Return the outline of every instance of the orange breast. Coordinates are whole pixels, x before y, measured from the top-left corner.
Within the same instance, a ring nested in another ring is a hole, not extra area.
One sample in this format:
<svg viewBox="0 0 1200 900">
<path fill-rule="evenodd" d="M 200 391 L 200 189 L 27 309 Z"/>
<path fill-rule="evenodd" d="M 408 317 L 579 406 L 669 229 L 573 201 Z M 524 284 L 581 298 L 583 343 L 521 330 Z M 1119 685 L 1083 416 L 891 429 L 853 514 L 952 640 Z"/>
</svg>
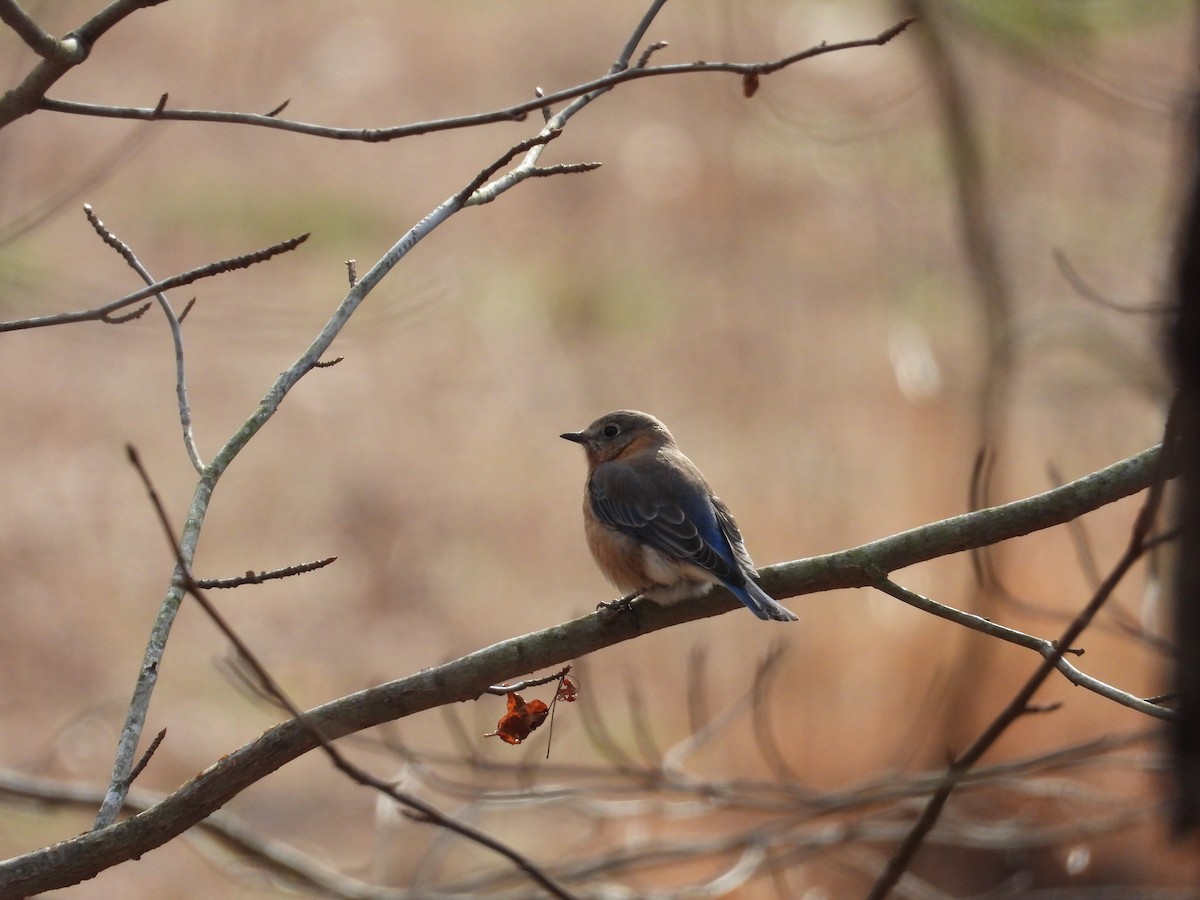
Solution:
<svg viewBox="0 0 1200 900">
<path fill-rule="evenodd" d="M 603 524 L 590 515 L 585 498 L 585 532 L 588 546 L 599 569 L 612 584 L 625 593 L 644 590 L 650 585 L 643 570 L 643 555 L 641 545 L 634 539 Z"/>
</svg>

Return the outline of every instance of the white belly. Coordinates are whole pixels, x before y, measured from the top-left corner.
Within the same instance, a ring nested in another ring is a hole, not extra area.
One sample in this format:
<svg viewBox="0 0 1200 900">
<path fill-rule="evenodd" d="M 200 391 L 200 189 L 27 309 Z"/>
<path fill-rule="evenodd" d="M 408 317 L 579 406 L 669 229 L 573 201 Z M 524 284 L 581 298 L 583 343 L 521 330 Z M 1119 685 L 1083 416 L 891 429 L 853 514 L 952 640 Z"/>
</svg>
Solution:
<svg viewBox="0 0 1200 900">
<path fill-rule="evenodd" d="M 658 602 L 664 604 L 671 603 L 700 596 L 708 592 L 715 582 L 714 578 L 704 570 L 692 564 L 671 559 L 652 547 L 642 545 L 643 564 L 645 573 L 653 583 L 643 594 Z"/>
</svg>

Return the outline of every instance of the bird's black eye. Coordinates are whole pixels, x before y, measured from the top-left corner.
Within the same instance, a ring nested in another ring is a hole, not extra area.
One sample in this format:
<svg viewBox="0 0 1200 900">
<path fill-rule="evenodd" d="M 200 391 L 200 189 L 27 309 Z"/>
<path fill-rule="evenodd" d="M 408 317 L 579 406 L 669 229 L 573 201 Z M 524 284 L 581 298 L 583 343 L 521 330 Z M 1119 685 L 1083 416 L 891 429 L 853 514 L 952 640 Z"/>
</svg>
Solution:
<svg viewBox="0 0 1200 900">
<path fill-rule="evenodd" d="M 620 433 L 621 429 L 619 425 L 615 423 L 609 423 L 604 426 L 602 433 L 605 437 L 610 438 L 616 437 Z"/>
</svg>

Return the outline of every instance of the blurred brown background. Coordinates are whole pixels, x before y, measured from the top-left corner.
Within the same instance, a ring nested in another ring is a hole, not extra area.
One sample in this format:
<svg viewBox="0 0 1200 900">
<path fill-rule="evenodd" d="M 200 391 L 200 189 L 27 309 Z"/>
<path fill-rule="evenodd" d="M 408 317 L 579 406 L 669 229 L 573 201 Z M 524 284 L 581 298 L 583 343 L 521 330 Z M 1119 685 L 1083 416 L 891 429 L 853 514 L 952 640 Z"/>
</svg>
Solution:
<svg viewBox="0 0 1200 900">
<path fill-rule="evenodd" d="M 983 149 L 991 223 L 1014 304 L 1004 321 L 1010 370 L 987 372 L 988 320 L 965 252 L 941 101 L 919 25 L 887 46 L 828 55 L 765 78 L 749 101 L 735 76 L 654 78 L 623 86 L 578 115 L 544 162 L 603 161 L 594 174 L 535 180 L 445 223 L 374 292 L 333 347 L 342 364 L 309 374 L 220 482 L 197 556 L 197 575 L 218 578 L 337 554 L 337 564 L 315 575 L 218 595 L 223 610 L 293 696 L 306 707 L 586 612 L 613 594 L 589 560 L 578 513 L 585 469 L 579 451 L 556 437 L 615 407 L 641 408 L 661 417 L 735 512 L 759 565 L 833 551 L 966 510 L 972 464 L 986 432 L 995 451 L 994 503 L 1026 496 L 1096 469 L 1158 441 L 1166 393 L 1156 316 L 1122 314 L 1080 297 L 1054 265 L 1055 248 L 1104 296 L 1141 307 L 1164 300 L 1180 186 L 1179 150 L 1195 55 L 1188 4 L 934 4 Z M 210 459 L 325 322 L 345 291 L 345 258 L 365 269 L 408 228 L 539 123 L 532 120 L 366 145 L 225 125 L 133 122 L 37 113 L 0 132 L 0 316 L 6 319 L 94 306 L 141 284 L 78 212 L 86 200 L 158 277 L 311 230 L 299 252 L 174 294 L 199 299 L 185 326 L 191 400 L 201 454 Z M 103 784 L 144 643 L 170 574 L 172 561 L 122 444 L 136 444 L 179 524 L 196 478 L 181 447 L 169 333 L 154 310 L 122 328 L 87 324 L 3 335 L 0 368 L 1 765 L 82 783 Z M 238 3 L 169 3 L 131 16 L 50 92 L 51 97 L 132 105 L 266 111 L 290 97 L 286 117 L 340 126 L 383 126 L 489 110 L 602 75 L 644 11 L 644 2 Z M 714 710 L 744 695 L 762 658 L 780 642 L 787 650 L 772 698 L 775 732 L 790 764 L 813 791 L 847 787 L 894 772 L 936 768 L 976 736 L 1037 663 L 1032 653 L 978 638 L 866 590 L 793 599 L 799 627 L 773 627 L 740 612 L 650 636 L 587 659 L 582 691 L 635 756 L 629 689 L 639 690 L 661 747 L 687 737 L 688 653 L 703 650 Z M 945 853 L 923 874 L 950 892 L 989 889 L 1028 869 L 1039 883 L 1189 885 L 1193 866 L 1161 828 L 1159 784 L 1137 765 L 1120 765 L 1087 781 L 1129 820 L 1119 833 L 1075 834 L 1038 854 L 997 853 L 981 882 L 976 862 Z M 147 729 L 169 735 L 138 785 L 166 791 L 278 720 L 220 673 L 226 645 L 188 604 L 172 633 Z M 228 807 L 260 829 L 357 875 L 407 878 L 420 826 L 393 834 L 375 821 L 376 799 L 312 755 L 267 780 Z M 671 43 L 654 62 L 773 59 L 816 44 L 874 36 L 906 13 L 889 3 L 671 3 L 647 35 Z M 1051 638 L 1093 590 L 1064 528 L 997 548 L 996 568 L 1019 604 L 980 592 L 962 556 L 903 571 L 897 580 L 933 598 Z M 274 885 L 221 872 L 230 859 L 179 841 L 64 893 L 70 896 L 277 896 Z M 1039 698 L 1063 709 L 1017 723 L 988 760 L 1014 758 L 1153 724 L 1057 678 Z M 1106 618 L 1085 637 L 1084 669 L 1144 697 L 1163 690 L 1163 657 Z M 820 858 L 736 896 L 857 896 L 891 846 L 864 860 Z M 12 855 L 87 829 L 92 814 L 4 805 L 0 853 Z M 730 778 L 768 774 L 747 727 L 707 754 L 700 774 Z M 1123 548 L 1136 500 L 1087 518 L 1092 548 L 1103 571 Z M 1155 584 L 1140 571 L 1118 594 L 1123 623 L 1160 630 Z M 422 752 L 454 751 L 443 715 L 401 721 L 394 732 Z M 554 760 L 597 762 L 576 710 L 557 715 Z M 61 35 L 95 12 L 97 2 L 24 3 L 47 29 Z M 475 739 L 485 759 L 541 765 L 544 736 L 519 749 Z M 497 831 L 535 853 L 556 837 L 537 817 Z M 5 29 L 0 54 L 8 86 L 32 66 L 34 56 Z M 453 710 L 472 738 L 494 727 L 499 700 Z M 1002 815 L 1071 821 L 1080 801 Z M 990 377 L 1007 386 L 992 418 L 981 421 L 981 395 Z M 381 775 L 400 768 L 395 758 L 362 755 Z M 58 199 L 64 204 L 27 232 L 20 225 Z"/>
</svg>

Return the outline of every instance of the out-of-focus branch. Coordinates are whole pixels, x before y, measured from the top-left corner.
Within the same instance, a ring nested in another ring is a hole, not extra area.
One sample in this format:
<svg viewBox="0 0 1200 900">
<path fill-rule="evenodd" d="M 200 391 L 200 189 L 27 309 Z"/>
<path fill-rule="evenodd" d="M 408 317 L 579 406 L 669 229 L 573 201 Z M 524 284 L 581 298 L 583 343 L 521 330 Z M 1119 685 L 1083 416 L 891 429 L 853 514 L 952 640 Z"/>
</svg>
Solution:
<svg viewBox="0 0 1200 900">
<path fill-rule="evenodd" d="M 217 810 L 183 837 L 196 839 L 202 834 L 216 839 L 235 851 L 244 859 L 266 870 L 278 872 L 297 884 L 315 887 L 335 896 L 356 896 L 369 886 L 340 872 L 290 845 L 270 838 L 241 818 L 226 810 Z M 0 770 L 0 796 L 12 800 L 31 801 L 49 806 L 94 810 L 104 797 L 104 788 L 69 783 L 10 770 Z M 167 795 L 133 787 L 126 798 L 125 810 L 136 813 L 150 808 L 163 801 Z"/>
<path fill-rule="evenodd" d="M 917 32 L 922 42 L 922 59 L 929 71 L 929 80 L 936 93 L 944 123 L 946 152 L 953 174 L 962 240 L 984 318 L 983 338 L 988 349 L 981 409 L 985 444 L 989 442 L 1002 386 L 1007 380 L 1011 350 L 1012 289 L 1002 262 L 998 238 L 994 227 L 982 149 L 962 72 L 952 56 L 937 9 L 929 10 L 926 0 L 906 0 L 907 8 L 923 22 Z"/>
<path fill-rule="evenodd" d="M 891 821 L 938 784 L 941 773 L 898 774 L 819 794 L 800 784 L 772 779 L 716 779 L 664 766 L 623 771 L 618 768 L 551 762 L 531 773 L 523 762 L 478 762 L 406 750 L 407 772 L 421 789 L 461 799 L 476 821 L 490 814 L 499 821 L 510 812 L 540 807 L 546 820 L 565 814 L 585 818 L 598 828 L 652 815 L 707 820 L 704 834 L 734 848 L 771 844 L 781 862 L 799 848 L 811 856 L 858 848 L 870 840 L 894 840 L 901 836 L 902 825 L 879 823 L 881 808 L 892 808 Z M 1119 827 L 1132 813 L 1115 806 L 1116 798 L 1071 776 L 1074 771 L 1105 766 L 1122 771 L 1154 769 L 1155 757 L 1150 746 L 1155 734 L 1146 730 L 1101 738 L 970 771 L 959 790 L 994 790 L 1022 799 L 1050 796 L 1070 800 L 1073 821 L 1060 824 L 1027 822 L 1015 830 L 1011 819 L 970 821 L 931 840 L 949 847 L 1037 848 Z M 203 853 L 202 834 L 237 853 L 238 865 L 228 867 L 234 880 L 246 863 L 337 897 L 404 897 L 403 893 L 348 876 L 252 826 L 227 810 L 218 810 L 186 834 Z M 567 856 L 555 852 L 551 865 L 561 878 L 566 868 L 612 878 L 672 857 L 696 859 L 707 847 L 681 841 L 631 842 L 619 848 L 595 842 Z M 0 798 L 82 811 L 94 808 L 102 793 L 100 789 L 0 769 Z M 438 896 L 476 896 L 514 882 L 509 870 L 493 867 L 458 885 L 457 895 L 438 884 Z M 750 700 L 742 695 L 715 717 L 720 729 L 737 738 L 731 724 L 746 713 Z M 163 802 L 165 795 L 134 788 L 127 799 L 126 811 L 141 812 Z M 863 830 L 853 819 L 861 815 L 876 824 Z M 673 748 L 666 755 L 677 763 L 688 755 Z M 704 740 L 694 734 L 682 742 L 691 748 Z M 1149 809 L 1133 811 L 1141 821 L 1153 814 Z M 442 771 L 465 770 L 470 777 L 460 778 Z M 758 872 L 768 870 L 773 860 L 767 857 Z M 1096 814 L 1079 815 L 1081 807 Z"/>
</svg>

